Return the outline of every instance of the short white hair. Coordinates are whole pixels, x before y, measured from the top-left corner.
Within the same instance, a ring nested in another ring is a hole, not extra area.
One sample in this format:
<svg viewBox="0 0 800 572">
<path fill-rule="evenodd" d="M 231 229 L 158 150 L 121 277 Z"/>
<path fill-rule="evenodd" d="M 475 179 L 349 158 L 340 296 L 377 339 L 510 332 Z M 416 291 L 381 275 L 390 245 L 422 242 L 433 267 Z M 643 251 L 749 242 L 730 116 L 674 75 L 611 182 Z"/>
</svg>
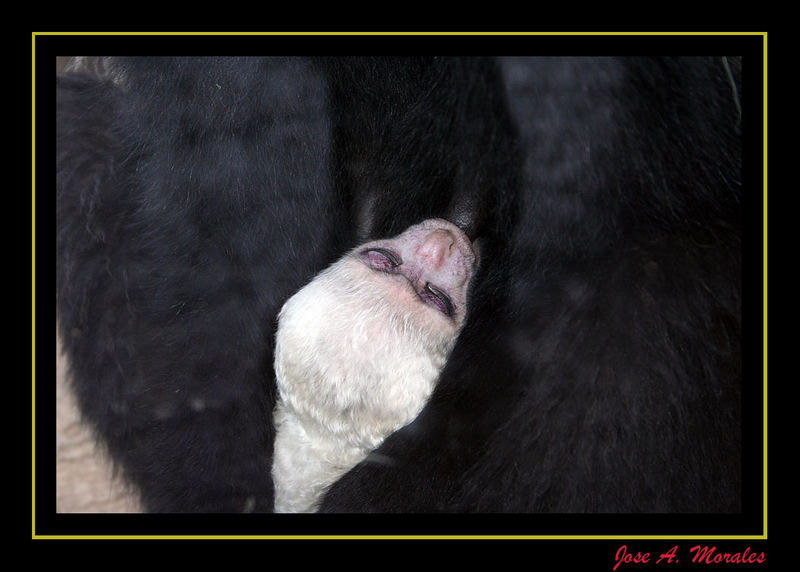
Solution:
<svg viewBox="0 0 800 572">
<path fill-rule="evenodd" d="M 400 305 L 378 281 L 385 280 L 351 256 L 347 256 L 320 274 L 286 303 L 280 313 L 275 355 L 275 368 L 279 397 L 274 419 L 277 431 L 273 467 L 276 495 L 276 511 L 308 511 L 316 508 L 314 503 L 327 486 L 362 459 L 391 433 L 413 420 L 423 408 L 435 386 L 435 382 L 455 342 L 455 329 L 430 319 L 430 309 L 421 304 Z"/>
</svg>

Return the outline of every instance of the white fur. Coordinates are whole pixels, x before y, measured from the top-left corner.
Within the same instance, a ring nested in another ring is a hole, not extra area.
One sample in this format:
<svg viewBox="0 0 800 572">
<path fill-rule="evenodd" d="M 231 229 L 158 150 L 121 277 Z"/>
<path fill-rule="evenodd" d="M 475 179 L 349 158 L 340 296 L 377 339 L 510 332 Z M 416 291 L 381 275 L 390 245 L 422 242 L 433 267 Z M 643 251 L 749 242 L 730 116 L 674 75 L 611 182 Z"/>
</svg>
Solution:
<svg viewBox="0 0 800 572">
<path fill-rule="evenodd" d="M 362 460 L 390 434 L 412 421 L 426 404 L 455 341 L 463 319 L 452 320 L 440 315 L 419 300 L 404 278 L 376 272 L 360 261 L 354 251 L 323 272 L 286 302 L 280 314 L 276 346 L 275 367 L 279 396 L 274 416 L 276 431 L 272 472 L 275 486 L 275 512 L 314 512 L 327 487 Z"/>
</svg>

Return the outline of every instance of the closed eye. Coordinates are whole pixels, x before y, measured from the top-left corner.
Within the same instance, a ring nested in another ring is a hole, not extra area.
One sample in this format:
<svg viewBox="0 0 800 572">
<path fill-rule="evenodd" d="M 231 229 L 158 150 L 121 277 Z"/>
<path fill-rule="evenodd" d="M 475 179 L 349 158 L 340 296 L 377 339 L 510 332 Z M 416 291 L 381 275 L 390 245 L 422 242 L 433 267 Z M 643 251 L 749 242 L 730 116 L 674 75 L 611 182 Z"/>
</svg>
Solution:
<svg viewBox="0 0 800 572">
<path fill-rule="evenodd" d="M 367 248 L 359 254 L 373 269 L 388 272 L 393 271 L 403 263 L 398 255 L 388 249 L 380 247 Z"/>
<path fill-rule="evenodd" d="M 450 298 L 446 293 L 430 283 L 426 283 L 425 290 L 427 301 L 438 309 L 444 314 L 449 317 L 452 317 L 454 313 L 454 307 Z"/>
</svg>

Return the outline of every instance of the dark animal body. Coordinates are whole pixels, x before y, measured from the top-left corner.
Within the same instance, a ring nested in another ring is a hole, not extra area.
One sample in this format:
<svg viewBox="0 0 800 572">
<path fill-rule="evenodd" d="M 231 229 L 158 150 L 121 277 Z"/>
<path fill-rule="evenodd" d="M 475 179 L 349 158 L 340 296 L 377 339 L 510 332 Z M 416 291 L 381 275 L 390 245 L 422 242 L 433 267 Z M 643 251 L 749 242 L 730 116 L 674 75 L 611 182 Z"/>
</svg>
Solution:
<svg viewBox="0 0 800 572">
<path fill-rule="evenodd" d="M 445 218 L 457 224 L 480 245 L 481 265 L 473 281 L 468 320 L 427 406 L 413 423 L 390 436 L 377 451 L 334 484 L 319 507 L 322 512 L 732 512 L 741 510 L 741 158 L 738 60 L 732 58 L 132 58 L 103 62 L 110 74 L 101 77 L 75 72 L 59 77 L 57 87 L 57 297 L 59 326 L 80 407 L 151 512 L 264 512 L 273 510 L 271 464 L 275 394 L 272 354 L 277 311 L 288 298 L 328 264 L 362 241 L 396 234 L 427 218 Z"/>
</svg>

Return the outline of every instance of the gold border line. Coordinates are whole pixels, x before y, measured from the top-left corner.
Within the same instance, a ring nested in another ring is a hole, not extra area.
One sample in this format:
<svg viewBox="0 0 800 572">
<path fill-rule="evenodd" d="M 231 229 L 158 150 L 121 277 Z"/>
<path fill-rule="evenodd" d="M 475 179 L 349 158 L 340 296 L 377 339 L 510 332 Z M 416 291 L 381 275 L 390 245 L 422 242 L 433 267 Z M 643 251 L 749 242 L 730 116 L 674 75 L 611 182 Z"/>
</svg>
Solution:
<svg viewBox="0 0 800 572">
<path fill-rule="evenodd" d="M 767 64 L 767 35 L 764 33 L 763 40 L 763 166 L 763 227 L 762 231 L 763 239 L 763 326 L 762 330 L 763 340 L 763 456 L 763 535 L 767 537 L 767 528 L 768 494 L 767 490 L 768 476 L 768 435 L 767 410 L 768 412 L 767 353 L 768 342 L 767 337 L 768 304 L 767 300 L 768 288 L 767 239 L 768 235 L 767 228 L 768 211 L 767 186 L 767 146 L 768 142 L 767 131 L 767 101 L 768 97 Z"/>
<path fill-rule="evenodd" d="M 693 31 L 688 32 L 674 31 L 640 32 L 634 31 L 577 32 L 571 31 L 495 31 L 442 31 L 270 31 L 266 32 L 250 31 L 221 32 L 217 31 L 114 31 L 108 32 L 98 31 L 76 32 L 33 32 L 34 36 L 40 35 L 55 36 L 71 35 L 90 36 L 107 36 L 111 35 L 132 36 L 146 35 L 151 36 L 229 36 L 233 35 L 250 36 L 416 36 L 575 36 L 761 36 L 766 37 L 766 32 L 739 32 Z"/>
<path fill-rule="evenodd" d="M 600 536 L 582 535 L 515 535 L 511 534 L 493 535 L 466 534 L 462 535 L 452 534 L 432 534 L 428 535 L 418 534 L 360 534 L 346 535 L 324 534 L 300 534 L 292 535 L 278 534 L 270 535 L 260 534 L 244 535 L 240 534 L 224 535 L 195 534 L 174 534 L 154 535 L 140 534 L 122 535 L 118 534 L 102 535 L 37 535 L 35 539 L 76 540 L 211 540 L 219 539 L 236 540 L 485 540 L 615 540 L 624 541 L 657 540 L 661 541 L 702 540 L 764 540 L 763 536 L 743 535 L 714 536 L 704 535 L 604 535 Z"/>
<path fill-rule="evenodd" d="M 35 347 L 36 343 L 35 330 L 35 234 L 35 149 L 35 75 L 35 34 L 32 39 L 32 161 L 32 215 L 31 230 L 32 234 L 31 243 L 31 254 L 32 260 L 31 264 L 32 298 L 32 413 L 31 417 L 32 423 L 32 535 L 36 536 L 35 521 L 35 500 L 36 496 L 35 463 L 35 429 L 36 425 L 35 420 L 36 416 L 35 405 L 36 401 L 35 396 Z"/>
</svg>

